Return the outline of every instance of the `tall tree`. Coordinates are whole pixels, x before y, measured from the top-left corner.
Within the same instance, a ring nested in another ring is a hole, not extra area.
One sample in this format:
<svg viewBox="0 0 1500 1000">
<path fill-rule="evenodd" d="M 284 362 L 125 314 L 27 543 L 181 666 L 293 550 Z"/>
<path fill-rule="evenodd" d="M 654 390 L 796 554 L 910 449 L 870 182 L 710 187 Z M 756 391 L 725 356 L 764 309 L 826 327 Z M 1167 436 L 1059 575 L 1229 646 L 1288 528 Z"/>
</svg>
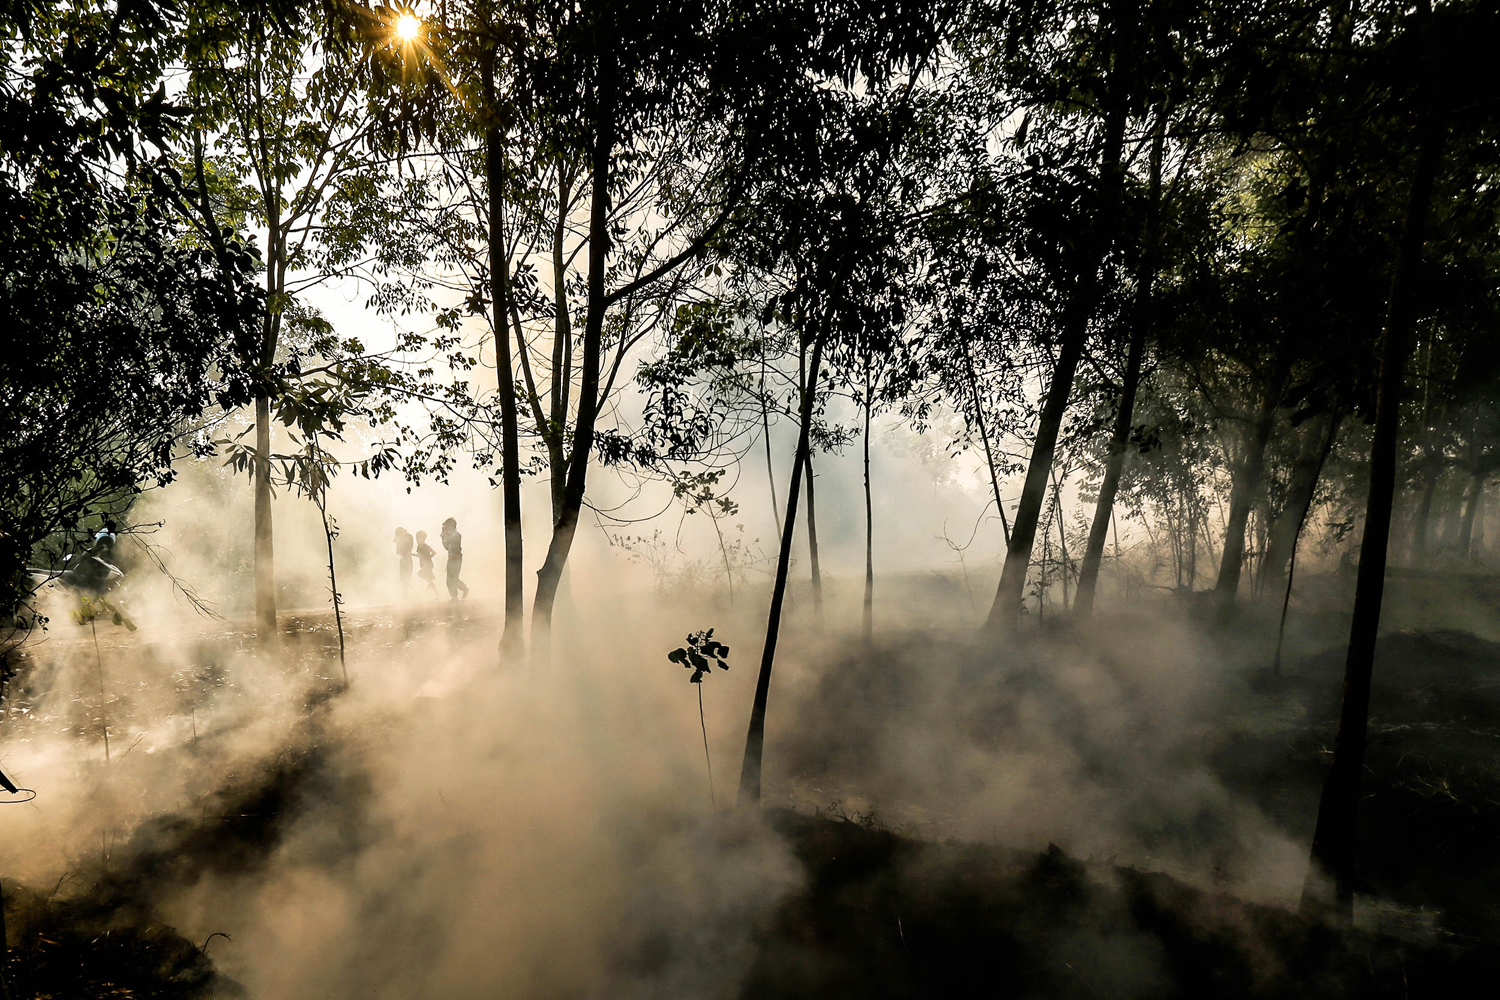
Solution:
<svg viewBox="0 0 1500 1000">
<path fill-rule="evenodd" d="M 797 95 L 810 113 L 797 119 L 811 125 L 811 133 L 797 137 L 787 161 L 764 182 L 768 187 L 753 204 L 761 215 L 741 259 L 749 269 L 782 275 L 783 291 L 765 305 L 765 318 L 775 317 L 796 333 L 808 360 L 799 398 L 799 437 L 792 468 L 767 625 L 742 764 L 738 799 L 743 806 L 760 803 L 766 715 L 783 608 L 802 475 L 806 472 L 825 356 L 832 356 L 854 369 L 866 349 L 877 350 L 904 324 L 909 283 L 902 278 L 916 266 L 906 245 L 905 224 L 920 187 L 904 182 L 912 161 L 903 158 L 903 147 L 913 129 L 910 80 L 893 93 L 874 88 L 859 98 L 844 90 L 800 89 Z"/>
<path fill-rule="evenodd" d="M 186 161 L 185 209 L 204 244 L 220 249 L 225 224 L 248 224 L 263 233 L 263 284 L 267 306 L 259 336 L 245 346 L 245 362 L 261 372 L 255 397 L 254 560 L 256 624 L 262 642 L 276 634 L 276 610 L 271 470 L 274 368 L 287 349 L 286 335 L 306 335 L 309 312 L 297 299 L 300 292 L 331 276 L 348 273 L 383 213 L 367 210 L 380 202 L 383 164 L 372 152 L 374 127 L 365 113 L 363 77 L 350 49 L 330 42 L 334 32 L 323 6 L 242 4 L 215 1 L 189 5 L 182 38 L 187 75 L 184 102 L 192 111 L 192 150 Z"/>
<path fill-rule="evenodd" d="M 1064 239 L 1072 250 L 1064 267 L 1067 273 L 1057 325 L 1056 361 L 1049 375 L 1000 581 L 987 621 L 988 629 L 1011 628 L 1019 614 L 1033 547 L 1065 411 L 1101 293 L 1101 269 L 1115 241 L 1119 225 L 1124 174 L 1123 151 L 1133 83 L 1138 10 L 1133 0 L 1112 0 L 1094 12 L 1067 7 L 1058 8 L 1059 23 L 1050 27 L 1067 39 L 1094 47 L 1098 57 L 1083 63 L 1072 50 L 1051 53 L 1058 62 L 1045 70 L 1059 71 L 1068 63 L 1098 68 L 1073 85 L 1088 94 L 1098 127 L 1092 149 L 1094 160 L 1084 171 L 1088 179 L 1077 185 L 1065 182 L 1053 196 L 1068 198 L 1080 209 L 1071 220 L 1071 231 Z M 1048 178 L 1040 167 L 1034 169 L 1036 179 L 1062 183 L 1063 172 Z M 1050 37 L 1043 30 L 1034 37 Z"/>
<path fill-rule="evenodd" d="M 1330 910 L 1351 919 L 1357 855 L 1357 813 L 1376 643 L 1382 601 L 1395 483 L 1401 397 L 1413 332 L 1421 305 L 1420 279 L 1434 190 L 1442 170 L 1448 130 L 1447 110 L 1436 83 L 1439 47 L 1430 4 L 1424 1 L 1414 19 L 1400 35 L 1417 86 L 1406 109 L 1410 118 L 1414 149 L 1407 202 L 1381 339 L 1379 377 L 1369 475 L 1369 486 L 1339 720 L 1331 767 L 1320 799 L 1308 878 L 1301 901 L 1304 910 Z M 1457 37 L 1444 32 L 1450 46 Z M 1456 53 L 1444 52 L 1440 58 L 1451 59 Z"/>
<path fill-rule="evenodd" d="M 1142 246 L 1135 278 L 1135 299 L 1130 313 L 1127 355 L 1102 478 L 1080 568 L 1074 614 L 1084 618 L 1092 613 L 1105 542 L 1133 425 L 1134 407 L 1145 358 L 1145 347 L 1152 316 L 1152 293 L 1161 259 L 1159 247 L 1163 164 L 1167 125 L 1167 109 L 1159 104 L 1155 111 L 1149 160 Z"/>
</svg>

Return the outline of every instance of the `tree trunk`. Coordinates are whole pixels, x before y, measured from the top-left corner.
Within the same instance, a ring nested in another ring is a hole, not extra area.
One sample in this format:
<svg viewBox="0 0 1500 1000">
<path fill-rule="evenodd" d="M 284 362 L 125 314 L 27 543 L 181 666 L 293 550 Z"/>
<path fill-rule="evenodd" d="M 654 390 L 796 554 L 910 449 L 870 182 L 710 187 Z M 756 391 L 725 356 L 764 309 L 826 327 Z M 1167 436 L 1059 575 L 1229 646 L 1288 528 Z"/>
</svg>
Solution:
<svg viewBox="0 0 1500 1000">
<path fill-rule="evenodd" d="M 1047 485 L 1062 421 L 1087 334 L 1087 320 L 1098 295 L 1078 292 L 1073 297 L 1078 300 L 1070 310 L 1071 316 L 1065 328 L 1062 346 L 1041 414 L 999 584 L 986 627 L 992 630 L 1013 627 L 1020 609 L 1039 520 L 1045 502 Z M 1097 286 L 1097 276 L 1084 282 L 1090 286 Z"/>
<path fill-rule="evenodd" d="M 1280 514 L 1270 525 L 1266 553 L 1263 560 L 1261 592 L 1266 600 L 1283 596 L 1287 586 L 1289 564 L 1318 485 L 1323 466 L 1336 438 L 1342 415 L 1330 412 L 1322 417 L 1320 432 L 1309 436 L 1293 464 L 1286 502 Z"/>
<path fill-rule="evenodd" d="M 277 604 L 275 584 L 274 543 L 271 479 L 271 420 L 269 395 L 261 391 L 255 398 L 256 428 L 256 457 L 254 473 L 254 564 L 257 630 L 258 640 L 263 646 L 273 642 L 277 634 Z M 282 225 L 279 182 L 264 204 L 267 222 L 265 287 L 268 307 L 263 321 L 258 363 L 267 373 L 274 364 L 278 345 L 282 305 L 285 289 L 286 250 Z"/>
<path fill-rule="evenodd" d="M 1100 172 L 1100 210 L 1097 224 L 1089 235 L 1092 246 L 1084 251 L 1063 318 L 1060 350 L 1044 402 L 1000 580 L 985 628 L 994 632 L 1015 627 L 1020 611 L 1038 524 L 1045 502 L 1046 488 L 1067 403 L 1100 294 L 1100 268 L 1117 235 L 1123 184 L 1123 143 L 1126 120 L 1130 62 L 1133 57 L 1130 35 L 1136 19 L 1132 8 L 1113 17 L 1118 41 L 1111 71 Z"/>
<path fill-rule="evenodd" d="M 1289 557 L 1286 561 L 1284 579 L 1277 585 L 1281 588 L 1282 600 L 1276 646 L 1272 667 L 1272 674 L 1280 677 L 1286 623 L 1294 579 L 1298 549 L 1300 538 L 1316 487 L 1326 460 L 1332 450 L 1341 416 L 1335 412 L 1329 415 L 1327 429 L 1322 446 L 1318 453 L 1316 465 L 1312 471 L 1305 501 L 1297 512 L 1297 519 L 1292 529 L 1289 544 Z"/>
<path fill-rule="evenodd" d="M 338 642 L 339 659 L 344 687 L 347 688 L 349 683 L 347 671 L 345 635 L 343 624 L 341 607 L 342 601 L 337 586 L 336 572 L 333 545 L 334 532 L 326 511 L 326 495 L 316 500 L 322 521 L 326 544 L 331 597 L 334 611 Z"/>
<path fill-rule="evenodd" d="M 1308 875 L 1302 898 L 1303 911 L 1330 910 L 1345 919 L 1352 919 L 1354 882 L 1357 874 L 1357 813 L 1367 725 L 1373 663 L 1381 609 L 1396 471 L 1401 389 L 1415 321 L 1414 289 L 1420 268 L 1431 196 L 1442 155 L 1443 128 L 1426 104 L 1425 79 L 1419 84 L 1417 118 L 1418 156 L 1390 294 L 1382 354 L 1371 461 L 1370 486 L 1355 593 L 1341 709 L 1331 768 L 1320 800 Z M 1423 2 L 1419 30 L 1426 36 L 1431 6 Z M 1327 891 L 1322 875 L 1331 877 L 1332 893 Z"/>
<path fill-rule="evenodd" d="M 823 614 L 823 595 L 819 556 L 815 500 L 815 476 L 811 446 L 804 460 L 806 470 L 808 535 L 811 582 L 815 614 L 821 619 Z"/>
<path fill-rule="evenodd" d="M 567 263 L 565 242 L 566 236 L 567 209 L 571 201 L 571 171 L 559 163 L 558 191 L 559 201 L 558 214 L 553 233 L 554 332 L 551 355 L 552 373 L 549 424 L 544 435 L 551 473 L 550 492 L 552 520 L 554 525 L 560 517 L 564 503 L 567 472 L 564 432 L 569 413 L 569 392 L 572 374 L 572 338 L 570 310 L 566 286 Z"/>
<path fill-rule="evenodd" d="M 1457 550 L 1462 532 L 1462 524 L 1467 504 L 1468 489 L 1461 483 L 1451 483 L 1447 492 L 1441 537 L 1443 550 L 1451 552 Z"/>
<path fill-rule="evenodd" d="M 778 537 L 782 530 L 776 491 L 770 438 L 769 405 L 765 388 L 765 358 L 762 352 L 762 370 L 760 384 L 760 398 L 763 439 L 772 505 L 772 510 Z"/>
<path fill-rule="evenodd" d="M 614 109 L 614 82 L 611 68 L 602 65 L 600 72 L 598 113 L 590 156 L 591 178 L 587 312 L 582 351 L 583 355 L 576 419 L 561 514 L 556 521 L 546 557 L 538 572 L 531 627 L 533 661 L 542 666 L 549 661 L 551 620 L 558 587 L 575 535 L 584 495 L 588 459 L 593 446 L 598 409 L 603 324 L 606 307 L 605 274 L 609 249 L 609 171 L 615 136 Z M 610 57 L 601 53 L 601 62 Z"/>
<path fill-rule="evenodd" d="M 1113 515 L 1113 507 L 1128 447 L 1133 417 L 1133 408 L 1140 380 L 1147 328 L 1150 324 L 1152 295 L 1159 257 L 1158 238 L 1162 169 L 1166 127 L 1166 109 L 1158 106 L 1149 165 L 1148 196 L 1146 215 L 1145 245 L 1136 279 L 1136 297 L 1132 306 L 1130 340 L 1127 353 L 1127 362 L 1103 476 L 1080 570 L 1074 609 L 1075 616 L 1087 617 L 1092 614 L 1105 542 Z"/>
<path fill-rule="evenodd" d="M 738 794 L 740 806 L 758 805 L 760 801 L 765 718 L 769 688 L 787 582 L 802 472 L 810 451 L 810 431 L 813 415 L 813 399 L 821 365 L 823 342 L 820 334 L 813 343 L 807 379 L 800 402 L 800 429 L 788 492 L 786 514 L 782 530 L 766 633 L 747 735 Z"/>
<path fill-rule="evenodd" d="M 1482 503 L 1486 474 L 1482 469 L 1476 467 L 1472 477 L 1463 512 L 1458 542 L 1460 557 L 1467 559 L 1474 555 L 1474 529 L 1477 513 Z"/>
<path fill-rule="evenodd" d="M 1486 491 L 1482 488 L 1476 496 L 1476 512 L 1472 543 L 1475 557 L 1481 559 L 1485 558 L 1486 542 L 1486 520 L 1487 516 L 1486 501 Z"/>
<path fill-rule="evenodd" d="M 966 373 L 975 409 L 976 426 L 980 434 L 993 493 L 993 497 L 1001 520 L 1004 540 L 1008 548 L 1011 538 L 1011 532 L 998 482 L 997 468 L 988 435 L 980 396 L 978 390 L 977 379 L 968 345 L 967 339 L 960 333 L 960 343 L 966 367 Z"/>
<path fill-rule="evenodd" d="M 810 444 L 804 463 L 806 472 L 808 537 L 811 584 L 815 614 L 821 621 L 823 613 L 823 598 L 818 545 L 815 499 L 815 472 L 813 462 L 814 447 Z M 799 390 L 805 394 L 809 392 L 806 351 L 805 347 L 799 354 Z"/>
<path fill-rule="evenodd" d="M 868 350 L 865 357 L 864 374 L 863 476 L 866 521 L 865 556 L 865 581 L 862 623 L 863 637 L 867 647 L 873 643 L 873 512 L 870 471 L 870 429 L 872 402 L 871 393 L 871 360 Z"/>
<path fill-rule="evenodd" d="M 256 427 L 256 453 L 254 469 L 254 574 L 257 635 L 262 645 L 271 642 L 276 635 L 277 615 L 274 575 L 274 553 L 269 454 L 271 436 L 269 398 L 259 394 L 255 401 Z"/>
<path fill-rule="evenodd" d="M 1065 520 L 1061 497 L 1061 487 L 1054 468 L 1051 473 L 1054 493 L 1054 506 L 1057 522 L 1061 562 L 1061 578 L 1063 595 L 1062 610 L 1065 614 L 1070 608 L 1069 576 L 1070 564 L 1065 534 Z"/>
<path fill-rule="evenodd" d="M 1411 547 L 1412 561 L 1419 563 L 1424 561 L 1429 552 L 1431 512 L 1439 476 L 1439 458 L 1429 446 L 1423 476 L 1423 486 L 1417 513 L 1413 521 Z"/>
<path fill-rule="evenodd" d="M 1236 470 L 1232 487 L 1230 505 L 1214 598 L 1220 621 L 1232 614 L 1242 570 L 1247 523 L 1263 475 L 1265 453 L 1274 421 L 1275 409 L 1281 394 L 1282 376 L 1279 370 L 1264 394 L 1244 460 Z"/>
<path fill-rule="evenodd" d="M 501 417 L 503 521 L 505 541 L 505 617 L 500 649 L 503 661 L 514 662 L 523 653 L 524 573 L 520 481 L 519 436 L 515 381 L 508 328 L 509 304 L 509 266 L 504 227 L 504 139 L 497 127 L 486 130 L 486 181 L 488 192 L 488 251 L 490 276 L 492 333 L 496 352 L 497 380 Z M 492 105 L 496 99 L 491 78 L 486 80 L 486 92 Z"/>
<path fill-rule="evenodd" d="M 1187 527 L 1187 532 L 1184 550 L 1184 557 L 1186 565 L 1186 585 L 1189 591 L 1196 590 L 1196 579 L 1197 539 L 1199 524 L 1199 512 L 1193 504 L 1193 498 L 1189 497 L 1184 488 L 1183 497 L 1185 510 L 1184 517 Z"/>
</svg>

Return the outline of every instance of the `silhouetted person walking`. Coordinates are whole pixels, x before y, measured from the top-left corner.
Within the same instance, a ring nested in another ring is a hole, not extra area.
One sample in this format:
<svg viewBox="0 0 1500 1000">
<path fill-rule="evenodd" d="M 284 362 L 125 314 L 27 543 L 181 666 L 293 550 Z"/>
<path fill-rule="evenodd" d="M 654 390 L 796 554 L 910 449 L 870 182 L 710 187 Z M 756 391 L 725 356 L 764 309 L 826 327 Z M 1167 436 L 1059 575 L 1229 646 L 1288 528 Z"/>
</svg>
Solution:
<svg viewBox="0 0 1500 1000">
<path fill-rule="evenodd" d="M 399 558 L 398 569 L 398 575 L 403 599 L 408 595 L 413 569 L 412 559 L 414 546 L 413 536 L 403 527 L 397 527 L 394 536 L 395 550 Z"/>
<path fill-rule="evenodd" d="M 426 543 L 427 532 L 418 530 L 415 537 L 416 543 L 415 553 L 419 564 L 417 576 L 426 583 L 435 598 L 439 597 L 435 584 L 434 561 L 436 550 Z"/>
<path fill-rule="evenodd" d="M 460 577 L 463 559 L 461 541 L 461 535 L 457 529 L 456 520 L 450 517 L 442 523 L 441 539 L 447 554 L 446 568 L 446 583 L 451 599 L 456 599 L 460 596 L 467 597 L 469 589 Z"/>
</svg>

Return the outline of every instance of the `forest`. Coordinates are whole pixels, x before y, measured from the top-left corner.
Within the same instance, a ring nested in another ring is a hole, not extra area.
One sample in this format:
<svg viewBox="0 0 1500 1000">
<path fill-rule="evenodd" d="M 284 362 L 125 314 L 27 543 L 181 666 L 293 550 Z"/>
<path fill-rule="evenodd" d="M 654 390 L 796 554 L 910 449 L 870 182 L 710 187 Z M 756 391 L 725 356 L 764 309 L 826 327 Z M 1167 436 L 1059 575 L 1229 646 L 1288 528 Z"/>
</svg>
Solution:
<svg viewBox="0 0 1500 1000">
<path fill-rule="evenodd" d="M 431 0 L 0 0 L 0 806 L 0 998 L 868 998 L 1451 997 L 1493 992 L 1500 967 L 1500 8 L 1480 0 Z"/>
</svg>

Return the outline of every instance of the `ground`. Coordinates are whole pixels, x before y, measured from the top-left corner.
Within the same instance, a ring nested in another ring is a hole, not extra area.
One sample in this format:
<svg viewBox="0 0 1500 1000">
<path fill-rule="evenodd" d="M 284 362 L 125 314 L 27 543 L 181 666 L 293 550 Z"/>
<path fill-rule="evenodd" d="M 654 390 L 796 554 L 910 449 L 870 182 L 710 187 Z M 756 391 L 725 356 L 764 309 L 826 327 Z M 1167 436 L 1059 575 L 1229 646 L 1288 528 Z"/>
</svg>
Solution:
<svg viewBox="0 0 1500 1000">
<path fill-rule="evenodd" d="M 1229 814 L 1200 804 L 1184 815 L 1121 810 L 1139 820 L 1133 842 L 1170 853 L 1186 844 L 1225 868 L 1167 875 L 1135 855 L 1122 861 L 951 835 L 915 778 L 902 784 L 909 746 L 895 737 L 931 728 L 969 745 L 1003 748 L 1035 704 L 1062 705 L 1047 724 L 1078 779 L 1137 804 L 1152 779 L 1204 769 L 1239 803 L 1250 803 L 1293 843 L 1308 839 L 1338 704 L 1341 614 L 1311 606 L 1301 615 L 1279 672 L 1269 666 L 1266 617 L 1252 614 L 1225 632 L 1202 631 L 1203 659 L 1223 666 L 1223 678 L 1154 727 L 1150 704 L 1158 688 L 1122 686 L 1117 732 L 1101 733 L 1098 717 L 1070 715 L 1055 657 L 1075 639 L 1042 637 L 1011 653 L 1012 669 L 997 676 L 973 636 L 912 630 L 883 636 L 873 652 L 846 644 L 815 670 L 770 751 L 786 788 L 764 815 L 802 872 L 796 887 L 754 926 L 748 970 L 734 991 L 743 997 L 944 997 L 996 991 L 1019 997 L 1451 997 L 1500 975 L 1500 911 L 1491 892 L 1500 874 L 1500 645 L 1464 629 L 1407 627 L 1385 633 L 1380 644 L 1361 820 L 1361 897 L 1355 928 L 1306 922 L 1288 906 L 1252 901 L 1225 832 Z M 165 923 L 157 903 L 170 891 L 216 871 L 254 871 L 275 849 L 314 793 L 351 802 L 345 839 L 364 837 L 359 782 L 336 763 L 342 736 L 322 726 L 321 713 L 344 694 L 329 617 L 316 612 L 285 617 L 284 674 L 309 679 L 280 753 L 203 791 L 195 813 L 143 818 L 130 837 L 64 886 L 4 884 L 12 997 L 233 997 L 241 989 L 214 970 L 214 941 L 188 941 Z M 363 647 L 419 645 L 438 628 L 489 643 L 494 610 L 477 603 L 413 616 L 388 610 L 355 611 L 347 625 Z M 225 682 L 215 667 L 250 642 L 243 629 L 229 624 L 171 635 L 100 633 L 104 654 L 158 642 L 176 647 L 187 692 Z M 33 658 L 12 681 L 7 709 L 13 737 L 31 727 L 71 733 L 84 746 L 99 737 L 98 705 L 81 695 L 56 717 L 33 719 L 48 672 Z M 634 977 L 672 960 L 672 941 L 647 934 L 611 959 Z M 1133 631 L 1161 629 L 1158 619 L 1117 618 L 1104 633 L 1122 649 Z M 106 704 L 119 734 L 148 700 L 119 694 Z M 934 717 L 933 688 L 962 691 L 965 707 Z M 878 804 L 877 815 L 851 811 L 850 802 Z M 817 719 L 864 720 L 819 727 Z"/>
</svg>

